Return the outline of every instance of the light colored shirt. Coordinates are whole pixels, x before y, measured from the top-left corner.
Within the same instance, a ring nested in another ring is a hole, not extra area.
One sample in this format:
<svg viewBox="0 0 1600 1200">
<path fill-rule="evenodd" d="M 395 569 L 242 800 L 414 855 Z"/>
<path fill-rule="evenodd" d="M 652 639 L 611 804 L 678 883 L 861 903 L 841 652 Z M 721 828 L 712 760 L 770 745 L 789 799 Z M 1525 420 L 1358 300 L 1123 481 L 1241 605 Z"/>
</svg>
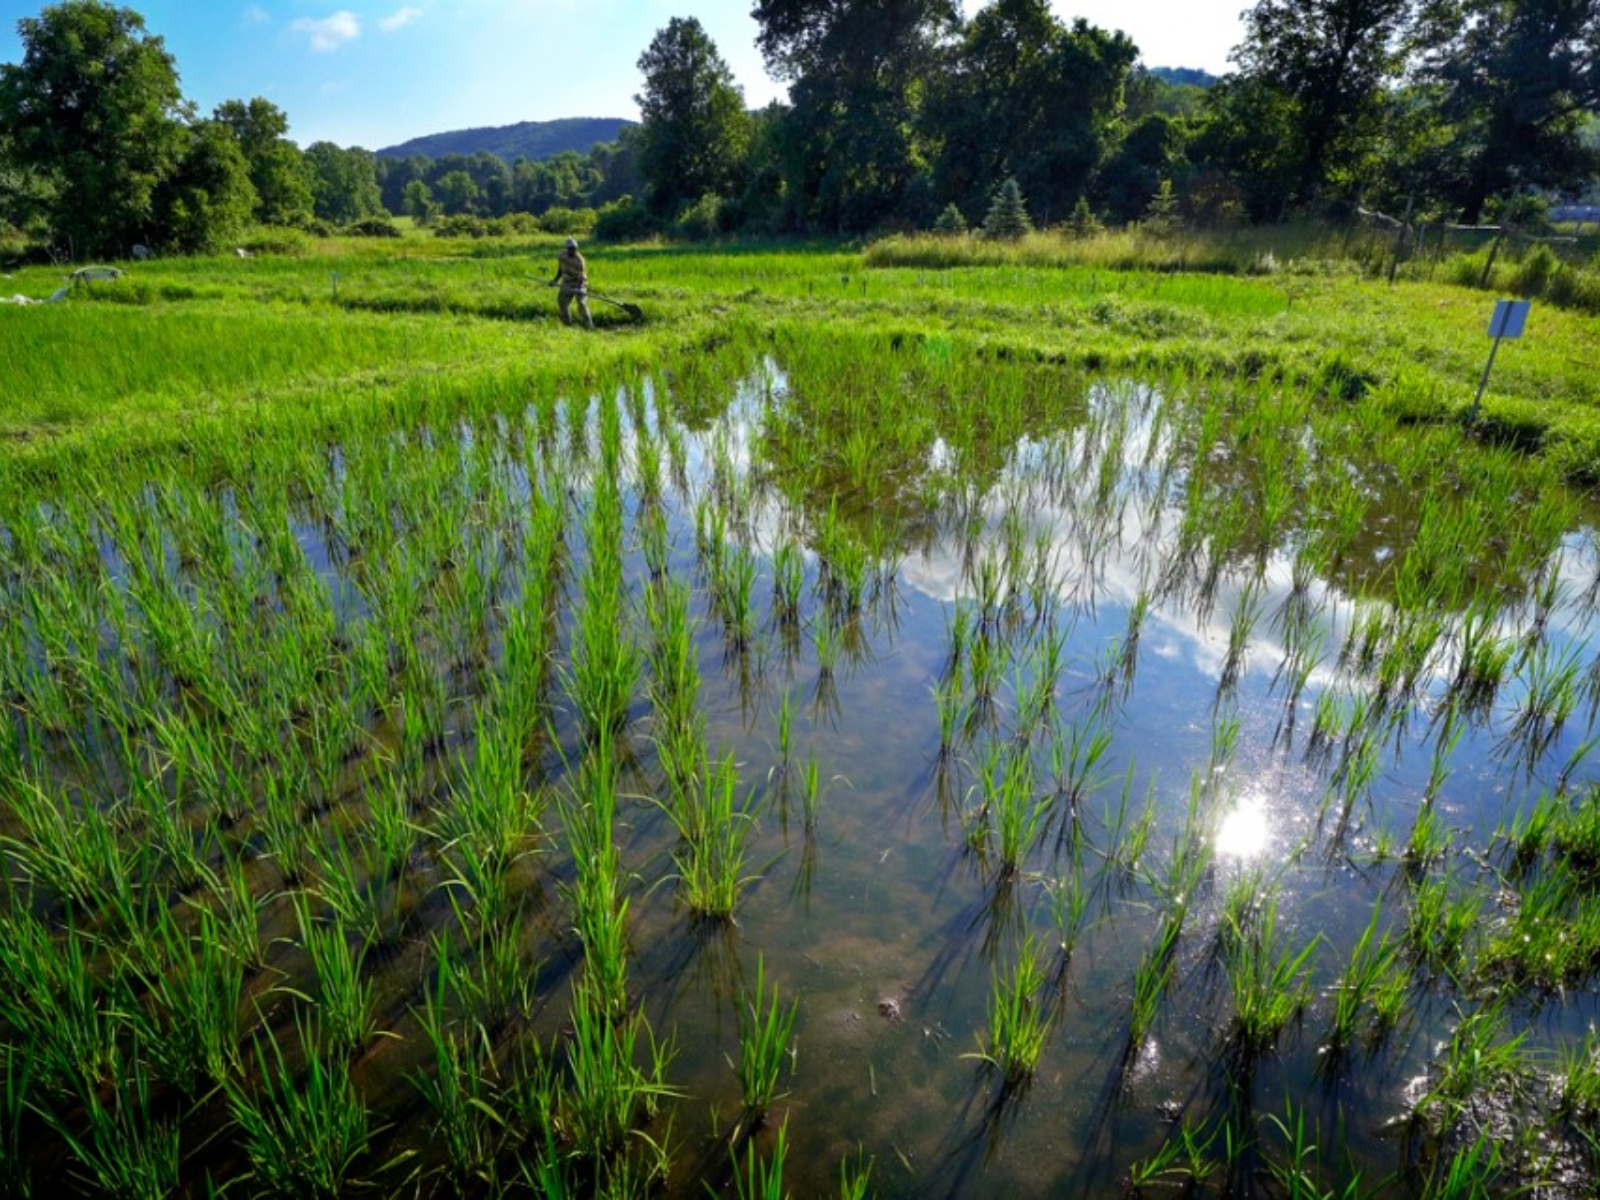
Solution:
<svg viewBox="0 0 1600 1200">
<path fill-rule="evenodd" d="M 576 250 L 562 255 L 558 258 L 557 280 L 563 288 L 571 290 L 585 290 L 587 286 L 586 264 L 582 256 Z"/>
</svg>

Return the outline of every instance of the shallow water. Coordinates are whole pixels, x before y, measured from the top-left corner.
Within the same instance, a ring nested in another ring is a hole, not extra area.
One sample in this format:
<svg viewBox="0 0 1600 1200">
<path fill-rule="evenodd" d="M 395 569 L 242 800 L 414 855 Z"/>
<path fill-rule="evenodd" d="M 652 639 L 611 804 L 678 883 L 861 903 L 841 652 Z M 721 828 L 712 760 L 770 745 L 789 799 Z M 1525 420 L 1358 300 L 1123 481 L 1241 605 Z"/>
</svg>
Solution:
<svg viewBox="0 0 1600 1200">
<path fill-rule="evenodd" d="M 588 472 L 603 470 L 596 414 L 613 401 L 623 409 L 631 638 L 647 645 L 637 414 L 662 457 L 671 575 L 693 581 L 707 747 L 736 756 L 743 785 L 763 797 L 750 882 L 732 926 L 707 926 L 678 903 L 652 715 L 641 691 L 629 711 L 617 838 L 629 882 L 630 991 L 658 1034 L 674 1040 L 671 1194 L 704 1194 L 697 1176 L 727 1182 L 723 1139 L 738 1117 L 736 999 L 764 955 L 768 977 L 801 1002 L 793 1074 L 758 1147 L 787 1122 L 789 1190 L 800 1196 L 834 1189 L 840 1160 L 865 1157 L 878 1196 L 1104 1196 L 1183 1127 L 1252 1142 L 1229 1158 L 1218 1135 L 1208 1152 L 1229 1191 L 1255 1186 L 1285 1150 L 1267 1115 L 1305 1114 L 1328 1185 L 1427 1165 L 1442 1140 L 1394 1133 L 1460 1010 L 1461 994 L 1419 971 L 1402 1028 L 1332 1071 L 1320 1069 L 1330 995 L 1376 902 L 1403 928 L 1410 887 L 1399 855 L 1429 789 L 1455 843 L 1429 871 L 1477 883 L 1494 829 L 1565 774 L 1575 787 L 1595 778 L 1585 747 L 1594 714 L 1593 582 L 1600 573 L 1586 509 L 1562 538 L 1503 558 L 1543 564 L 1525 581 L 1473 564 L 1499 605 L 1497 628 L 1531 648 L 1487 707 L 1454 720 L 1460 738 L 1440 750 L 1455 660 L 1442 635 L 1405 689 L 1384 689 L 1351 640 L 1365 618 L 1389 614 L 1398 563 L 1417 537 L 1419 499 L 1380 462 L 1347 464 L 1352 487 L 1368 491 L 1364 526 L 1334 571 L 1309 575 L 1295 560 L 1314 539 L 1308 511 L 1292 509 L 1268 541 L 1224 529 L 1226 504 L 1259 508 L 1256 470 L 1242 458 L 1192 462 L 1194 413 L 1136 383 L 1093 383 L 1024 438 L 979 455 L 936 437 L 919 463 L 886 462 L 875 494 L 795 475 L 772 432 L 789 421 L 812 432 L 821 460 L 849 459 L 805 409 L 807 382 L 768 360 L 722 399 L 676 395 L 672 383 L 431 437 L 383 440 L 321 456 L 288 525 L 346 647 L 383 609 L 355 535 L 356 483 L 395 471 L 458 510 L 460 547 L 424 564 L 421 597 L 439 611 L 486 573 L 493 606 L 478 650 L 422 641 L 449 694 L 440 741 L 428 754 L 422 809 L 447 810 L 458 758 L 472 755 L 474 715 L 528 567 L 516 550 L 533 473 L 571 490 L 548 739 L 529 782 L 559 792 L 584 744 L 561 686 L 580 600 Z M 409 1076 L 431 1062 L 413 1013 L 429 973 L 430 937 L 453 927 L 445 850 L 421 847 L 404 890 L 410 915 L 399 951 L 369 960 L 383 1026 L 400 1036 L 369 1043 L 353 1074 L 388 1130 L 370 1157 L 430 1142 Z M 1244 1059 L 1229 1050 L 1230 990 L 1217 940 L 1225 893 L 1241 877 L 1276 895 L 1280 947 L 1312 943 L 1308 1005 L 1270 1051 Z M 974 842 L 986 754 L 1026 745 L 1038 795 L 1053 793 L 1050 738 L 1110 737 L 1072 811 L 1059 799 L 1013 873 Z M 537 855 L 516 867 L 511 886 L 530 923 L 526 956 L 541 965 L 533 1032 L 559 1040 L 581 951 L 570 929 L 572 863 L 551 805 Z M 1030 930 L 1047 956 L 1052 1034 L 1029 1085 L 1008 1090 L 983 1060 L 992 980 L 1012 964 Z M 727 536 L 757 555 L 753 645 L 732 649 L 711 600 L 695 514 L 707 504 L 733 510 Z M 952 745 L 942 746 L 934 689 L 953 672 L 973 699 L 971 644 L 952 667 L 952 626 L 965 621 L 1006 660 L 988 704 L 971 706 Z M 1581 663 L 1582 702 L 1559 730 L 1518 731 L 1515 717 L 1538 668 L 1534 646 Z M 1145 1037 L 1129 1037 L 1133 981 L 1161 919 L 1182 908 L 1174 975 Z M 1517 1017 L 1541 1048 L 1574 1044 L 1596 1011 L 1588 990 L 1522 1004 Z M 343 767 L 344 805 L 318 821 L 361 829 L 360 773 L 371 754 L 404 754 L 393 714 L 366 719 L 365 751 Z M 860 545 L 872 526 L 891 558 L 872 561 L 859 613 L 843 612 L 827 538 Z M 774 554 L 787 537 L 805 550 L 801 629 L 786 638 L 771 598 Z M 1049 889 L 1070 874 L 1089 893 L 1085 920 L 1070 955 L 1057 954 Z M 1187 822 L 1204 848 L 1197 889 L 1176 899 L 1161 887 Z M 813 757 L 826 783 L 814 829 L 804 821 L 796 772 Z M 1137 863 L 1113 861 L 1148 802 L 1154 823 Z M 278 947 L 272 967 L 314 996 L 303 953 Z M 778 754 L 777 712 L 787 694 L 796 707 L 788 776 Z M 262 910 L 267 935 L 294 937 L 293 909 L 280 898 Z M 128 566 L 114 534 L 100 547 L 113 587 L 128 589 Z M 272 1028 L 292 1030 L 296 1005 L 280 990 L 265 1013 Z M 1205 474 L 1215 503 L 1197 526 L 1190 482 Z M 841 644 L 836 668 L 825 671 L 815 639 L 824 625 Z M 1318 735 L 1319 719 L 1371 711 L 1375 718 Z M 1058 671 L 1034 690 L 1050 639 L 1060 638 Z M 219 502 L 225 526 L 260 520 L 230 498 Z M 1030 696 L 1049 698 L 1033 728 L 1017 731 Z M 224 645 L 239 635 L 214 613 L 206 619 Z M 196 1162 L 230 1163 L 227 1150 L 196 1148 Z M 184 557 L 171 547 L 158 560 L 181 577 Z M 1435 611 L 1446 636 L 1461 613 Z"/>
</svg>

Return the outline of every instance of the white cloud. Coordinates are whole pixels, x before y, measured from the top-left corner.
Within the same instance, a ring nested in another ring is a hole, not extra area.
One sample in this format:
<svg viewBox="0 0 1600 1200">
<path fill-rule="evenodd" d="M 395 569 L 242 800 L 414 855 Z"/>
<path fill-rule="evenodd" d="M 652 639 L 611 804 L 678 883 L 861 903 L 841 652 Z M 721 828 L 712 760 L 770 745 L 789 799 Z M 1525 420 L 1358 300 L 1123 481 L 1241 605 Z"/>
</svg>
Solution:
<svg viewBox="0 0 1600 1200">
<path fill-rule="evenodd" d="M 258 4 L 251 4 L 244 10 L 243 19 L 246 25 L 261 25 L 270 23 L 271 19 L 270 14 Z"/>
<path fill-rule="evenodd" d="M 399 9 L 391 15 L 380 20 L 379 27 L 385 32 L 394 32 L 420 19 L 424 14 L 422 9 L 414 7 L 407 6 Z"/>
<path fill-rule="evenodd" d="M 301 18 L 294 21 L 290 27 L 293 32 L 307 34 L 312 50 L 319 52 L 332 52 L 360 36 L 361 30 L 359 18 L 349 10 L 342 10 L 324 19 Z"/>
</svg>

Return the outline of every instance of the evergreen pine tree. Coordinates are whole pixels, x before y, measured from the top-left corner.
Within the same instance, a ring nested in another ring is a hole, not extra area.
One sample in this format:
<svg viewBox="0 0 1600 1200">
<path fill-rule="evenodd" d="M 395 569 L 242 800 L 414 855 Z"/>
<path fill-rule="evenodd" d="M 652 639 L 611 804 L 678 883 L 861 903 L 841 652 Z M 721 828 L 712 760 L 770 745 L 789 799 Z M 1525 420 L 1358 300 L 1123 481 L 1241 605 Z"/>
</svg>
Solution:
<svg viewBox="0 0 1600 1200">
<path fill-rule="evenodd" d="M 983 227 L 985 235 L 990 238 L 1013 240 L 1018 239 L 1031 231 L 1032 227 L 1020 189 L 1014 177 L 1008 177 L 1000 186 L 985 218 Z"/>
<path fill-rule="evenodd" d="M 1088 238 L 1104 232 L 1104 225 L 1090 207 L 1085 196 L 1081 194 L 1068 218 L 1067 225 L 1073 238 Z"/>
<path fill-rule="evenodd" d="M 1157 236 L 1164 236 L 1176 230 L 1180 223 L 1178 211 L 1178 201 L 1170 179 L 1163 179 L 1157 191 L 1151 199 L 1145 212 L 1141 225 L 1144 230 Z"/>
<path fill-rule="evenodd" d="M 937 219 L 933 227 L 935 232 L 944 235 L 957 235 L 966 233 L 968 228 L 965 218 L 956 204 L 952 202 L 946 206 Z"/>
</svg>

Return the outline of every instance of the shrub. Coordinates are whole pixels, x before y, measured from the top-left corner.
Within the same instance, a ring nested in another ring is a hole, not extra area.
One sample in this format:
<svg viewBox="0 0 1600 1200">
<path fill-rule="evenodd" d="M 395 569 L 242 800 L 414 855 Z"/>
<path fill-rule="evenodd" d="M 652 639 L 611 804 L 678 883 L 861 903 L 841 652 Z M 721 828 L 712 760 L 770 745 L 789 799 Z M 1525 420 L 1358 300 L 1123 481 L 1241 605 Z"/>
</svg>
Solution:
<svg viewBox="0 0 1600 1200">
<path fill-rule="evenodd" d="M 629 195 L 603 205 L 597 212 L 592 234 L 600 240 L 613 241 L 635 240 L 648 236 L 655 231 L 655 222 L 648 209 Z"/>
<path fill-rule="evenodd" d="M 526 236 L 541 232 L 540 222 L 533 214 L 525 212 L 511 212 L 492 219 L 488 222 L 489 232 L 495 236 Z"/>
<path fill-rule="evenodd" d="M 1461 287 L 1476 288 L 1482 275 L 1486 259 L 1486 253 L 1456 254 L 1445 260 L 1442 266 L 1441 275 L 1444 281 Z"/>
<path fill-rule="evenodd" d="M 1561 270 L 1562 263 L 1547 245 L 1538 245 L 1517 264 L 1511 275 L 1511 288 L 1519 295 L 1527 297 L 1539 297 L 1545 294 L 1553 277 Z"/>
<path fill-rule="evenodd" d="M 310 236 L 299 229 L 271 226 L 262 226 L 250 231 L 239 245 L 253 255 L 302 256 L 308 252 L 310 244 Z"/>
<path fill-rule="evenodd" d="M 561 206 L 553 206 L 539 217 L 539 226 L 544 232 L 567 236 L 586 236 L 593 231 L 596 218 L 595 210 L 586 208 L 574 209 Z"/>
<path fill-rule="evenodd" d="M 1600 276 L 1576 269 L 1567 268 L 1558 272 L 1550 279 L 1546 289 L 1546 297 L 1555 305 L 1592 312 L 1600 312 Z"/>
<path fill-rule="evenodd" d="M 432 227 L 435 236 L 443 238 L 457 238 L 461 237 L 482 238 L 488 233 L 488 227 L 481 218 L 466 214 L 459 214 L 435 220 Z"/>
<path fill-rule="evenodd" d="M 724 205 L 722 199 L 714 193 L 707 192 L 692 204 L 681 210 L 673 224 L 673 230 L 676 235 L 688 240 L 707 240 L 715 236 L 721 231 Z"/>
<path fill-rule="evenodd" d="M 398 238 L 402 236 L 401 231 L 389 220 L 385 218 L 370 217 L 353 223 L 346 227 L 345 232 L 350 236 L 374 238 Z"/>
</svg>

